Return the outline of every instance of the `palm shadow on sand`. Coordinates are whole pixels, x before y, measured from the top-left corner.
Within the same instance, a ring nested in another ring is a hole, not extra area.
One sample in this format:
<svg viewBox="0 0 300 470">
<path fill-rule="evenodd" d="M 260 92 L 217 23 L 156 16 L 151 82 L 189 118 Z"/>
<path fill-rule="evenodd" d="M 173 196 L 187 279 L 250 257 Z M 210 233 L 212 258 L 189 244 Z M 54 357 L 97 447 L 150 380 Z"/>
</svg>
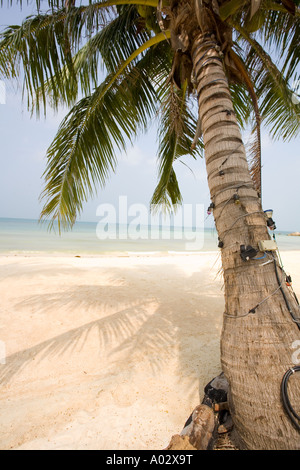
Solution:
<svg viewBox="0 0 300 470">
<path fill-rule="evenodd" d="M 132 267 L 130 272 L 124 268 L 105 268 L 112 280 L 122 280 L 114 285 L 77 285 L 59 292 L 51 292 L 38 295 L 29 295 L 20 303 L 16 304 L 13 308 L 21 312 L 30 309 L 43 315 L 48 314 L 50 323 L 52 310 L 70 314 L 76 309 L 82 312 L 82 324 L 7 357 L 6 364 L 0 367 L 0 383 L 7 384 L 17 374 L 25 370 L 34 357 L 41 362 L 46 358 L 54 357 L 58 358 L 68 351 L 70 353 L 79 344 L 84 348 L 89 334 L 97 332 L 99 353 L 104 350 L 112 358 L 121 355 L 131 361 L 142 355 L 145 366 L 150 367 L 153 375 L 168 369 L 168 361 L 174 352 L 174 346 L 178 354 L 178 372 L 184 376 L 192 388 L 209 365 L 201 361 L 203 351 L 216 346 L 219 340 L 220 326 L 223 308 L 223 300 L 218 283 L 214 284 L 211 278 L 207 278 L 207 271 L 200 271 L 189 276 L 172 265 L 160 266 L 161 277 L 155 277 L 153 265 L 144 266 L 138 277 L 134 271 L 139 270 L 138 266 Z M 84 323 L 85 313 L 91 309 L 99 313 L 99 317 L 94 320 Z M 179 274 L 183 280 L 179 289 L 176 281 Z M 129 306 L 125 300 L 126 294 L 131 289 Z M 220 321 L 216 322 L 215 317 L 216 312 L 220 314 Z M 199 383 L 200 395 L 205 384 Z M 109 305 L 110 314 L 104 314 Z M 114 366 L 118 368 L 117 358 Z M 99 365 L 99 376 L 102 369 Z"/>
</svg>

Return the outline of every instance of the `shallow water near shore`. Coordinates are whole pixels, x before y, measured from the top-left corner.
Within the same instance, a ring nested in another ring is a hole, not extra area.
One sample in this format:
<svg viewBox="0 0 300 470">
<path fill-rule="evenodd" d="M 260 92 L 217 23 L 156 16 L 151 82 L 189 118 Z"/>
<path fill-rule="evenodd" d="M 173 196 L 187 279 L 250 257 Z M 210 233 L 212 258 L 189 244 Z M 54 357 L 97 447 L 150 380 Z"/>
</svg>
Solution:
<svg viewBox="0 0 300 470">
<path fill-rule="evenodd" d="M 94 222 L 77 222 L 71 231 L 63 232 L 60 236 L 57 230 L 49 232 L 46 226 L 33 219 L 22 219 L 0 218 L 0 253 L 53 253 L 62 253 L 78 255 L 96 255 L 109 254 L 121 252 L 178 253 L 218 251 L 218 238 L 215 228 L 197 229 L 193 228 L 161 227 L 137 226 L 133 228 L 129 225 L 98 224 Z M 279 249 L 291 251 L 300 250 L 300 237 L 289 236 L 289 232 L 276 232 L 276 239 Z"/>
</svg>

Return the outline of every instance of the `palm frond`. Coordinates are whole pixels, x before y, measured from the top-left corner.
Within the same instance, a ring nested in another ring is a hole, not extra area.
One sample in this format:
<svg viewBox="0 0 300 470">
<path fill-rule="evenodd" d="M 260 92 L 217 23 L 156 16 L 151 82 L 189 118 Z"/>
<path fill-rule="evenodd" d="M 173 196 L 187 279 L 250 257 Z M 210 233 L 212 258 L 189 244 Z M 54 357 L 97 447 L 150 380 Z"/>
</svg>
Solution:
<svg viewBox="0 0 300 470">
<path fill-rule="evenodd" d="M 261 119 L 259 106 L 258 102 L 258 98 L 255 91 L 251 78 L 248 72 L 247 68 L 239 56 L 232 49 L 229 53 L 230 57 L 238 70 L 241 77 L 242 81 L 245 85 L 251 99 L 252 109 L 253 107 L 255 125 L 252 133 L 254 137 L 253 142 L 250 148 L 249 163 L 250 169 L 250 173 L 255 187 L 257 191 L 261 194 Z"/>
<path fill-rule="evenodd" d="M 170 211 L 174 206 L 182 203 L 182 197 L 173 165 L 176 160 L 186 155 L 191 155 L 194 157 L 201 152 L 201 145 L 200 141 L 193 151 L 192 147 L 193 139 L 196 132 L 197 124 L 197 120 L 188 107 L 186 88 L 187 84 L 180 90 L 176 90 L 172 82 L 168 84 L 164 82 L 162 87 L 164 95 L 164 100 L 161 109 L 158 158 L 159 162 L 159 180 L 152 197 L 151 204 L 153 207 L 162 206 L 166 211 Z"/>
<path fill-rule="evenodd" d="M 153 50 L 149 49 L 148 53 L 141 57 L 140 61 L 130 67 L 121 77 L 121 71 L 117 74 L 109 74 L 93 94 L 79 101 L 63 121 L 55 138 L 47 153 L 48 163 L 44 176 L 46 185 L 41 198 L 46 201 L 40 218 L 54 221 L 57 218 L 59 230 L 71 227 L 87 198 L 94 195 L 97 188 L 104 186 L 108 177 L 116 168 L 116 150 L 126 150 L 127 142 L 131 142 L 140 132 L 144 131 L 155 114 L 157 103 L 156 84 L 151 78 L 151 73 L 155 76 L 160 74 L 164 68 L 163 61 L 153 64 Z"/>
<path fill-rule="evenodd" d="M 119 9 L 118 16 L 104 28 L 96 34 L 93 37 L 89 43 L 87 54 L 92 58 L 93 52 L 98 50 L 105 66 L 109 73 L 115 70 L 137 49 L 142 46 L 145 42 L 151 38 L 150 32 L 144 28 L 139 28 L 139 19 L 141 18 L 138 13 L 135 5 L 126 5 Z"/>
<path fill-rule="evenodd" d="M 93 35 L 73 56 L 72 70 L 73 74 L 71 77 L 67 65 L 61 68 L 59 73 L 54 76 L 50 80 L 37 90 L 33 106 L 39 111 L 40 102 L 46 102 L 46 99 L 50 99 L 51 106 L 56 109 L 59 105 L 64 104 L 68 106 L 73 106 L 78 98 L 80 93 L 84 96 L 91 94 L 93 89 L 96 88 L 100 80 L 99 75 L 105 70 L 112 72 L 120 67 L 120 65 L 148 40 L 151 36 L 145 31 L 137 31 L 137 23 L 138 15 L 135 5 L 129 5 L 123 7 L 119 13 L 119 15 Z"/>
<path fill-rule="evenodd" d="M 252 129 L 250 142 L 246 144 L 247 157 L 250 173 L 256 189 L 260 195 L 262 191 L 261 186 L 261 156 L 262 151 L 261 148 L 261 133 L 260 118 L 258 121 L 255 115 L 255 111 L 252 99 L 248 89 L 244 83 L 230 83 L 230 88 L 235 114 L 237 120 L 241 129 L 244 130 Z"/>
<path fill-rule="evenodd" d="M 262 190 L 261 171 L 262 167 L 261 156 L 262 151 L 261 148 L 261 130 L 260 125 L 256 125 L 252 130 L 250 143 L 247 149 L 247 154 L 249 165 L 250 174 L 252 179 L 254 183 L 254 187 L 255 187 L 259 195 L 261 196 Z"/>
<path fill-rule="evenodd" d="M 243 130 L 248 127 L 251 122 L 251 115 L 253 108 L 252 102 L 250 96 L 244 83 L 231 83 L 229 86 L 236 118 L 241 129 Z"/>
<path fill-rule="evenodd" d="M 30 5 L 28 4 L 33 3 L 29 0 L 24 0 L 26 1 L 20 0 L 14 0 L 16 1 L 10 0 L 0 0 L 0 5 L 1 7 L 6 3 L 7 6 L 10 7 L 17 5 L 19 5 L 21 9 L 24 4 Z M 47 0 L 48 7 L 52 9 L 64 7 L 65 0 Z M 39 11 L 41 8 L 41 1 L 43 0 L 36 0 L 36 9 Z"/>
<path fill-rule="evenodd" d="M 69 84 L 71 90 L 75 85 L 72 58 L 69 42 L 66 42 L 66 35 L 69 30 L 66 25 L 66 21 L 67 15 L 65 11 L 61 11 L 48 15 L 38 15 L 34 17 L 29 17 L 19 26 L 12 26 L 8 28 L 1 34 L 0 51 L 9 58 L 11 66 L 24 74 L 24 92 L 27 92 L 29 98 L 35 99 L 37 89 L 44 100 L 45 106 L 45 84 L 52 81 L 54 87 L 54 81 L 59 93 L 64 93 L 68 92 L 62 86 L 62 81 Z M 10 76 L 10 70 L 7 68 L 6 75 Z"/>
<path fill-rule="evenodd" d="M 78 66 L 78 62 L 83 61 L 91 51 L 88 47 L 84 48 L 77 57 L 77 70 L 74 70 L 74 64 L 72 58 L 83 46 L 83 39 L 87 42 L 96 33 L 118 16 L 114 5 L 132 4 L 130 5 L 141 4 L 151 5 L 156 3 L 152 0 L 108 0 L 104 2 L 92 3 L 86 6 L 59 9 L 52 12 L 29 17 L 19 26 L 12 26 L 5 29 L 0 36 L 0 57 L 3 71 L 3 76 L 9 78 L 21 70 L 24 74 L 24 93 L 26 90 L 28 97 L 28 104 L 30 108 L 30 98 L 38 108 L 41 99 L 45 108 L 47 92 L 49 88 L 56 93 L 54 101 L 61 97 L 71 103 L 76 95 L 78 85 L 76 73 L 80 67 L 82 74 L 79 81 L 86 86 L 88 80 L 87 75 L 92 70 L 92 82 L 95 81 L 95 76 L 97 64 L 90 61 L 85 68 Z M 108 33 L 112 39 L 113 26 L 103 32 L 100 38 L 96 35 L 90 46 L 98 47 L 97 38 L 102 44 L 102 53 L 106 52 L 106 65 L 109 64 L 109 51 L 114 59 L 114 64 L 121 59 L 121 48 L 116 46 L 115 50 L 111 45 L 105 48 L 104 43 L 108 46 Z M 139 40 L 134 41 L 132 31 L 128 31 L 127 38 L 129 44 L 124 46 L 124 58 L 128 52 L 132 50 L 132 44 L 141 45 Z M 106 42 L 104 41 L 106 33 Z"/>
<path fill-rule="evenodd" d="M 251 76 L 252 81 L 255 85 L 255 91 L 259 99 L 260 114 L 265 126 L 269 128 L 271 136 L 276 139 L 280 137 L 285 140 L 289 140 L 298 135 L 300 128 L 300 111 L 292 100 L 293 95 L 287 79 L 280 71 L 269 55 L 260 43 L 237 25 L 234 25 L 245 41 L 244 46 L 244 59 L 245 65 Z"/>
<path fill-rule="evenodd" d="M 285 75 L 287 79 L 293 76 L 299 65 L 300 57 L 300 45 L 299 41 L 300 33 L 300 13 L 294 16 L 288 13 L 280 12 L 269 10 L 264 23 L 260 36 L 266 46 L 270 49 L 272 48 L 276 54 L 281 65 L 281 70 Z"/>
</svg>

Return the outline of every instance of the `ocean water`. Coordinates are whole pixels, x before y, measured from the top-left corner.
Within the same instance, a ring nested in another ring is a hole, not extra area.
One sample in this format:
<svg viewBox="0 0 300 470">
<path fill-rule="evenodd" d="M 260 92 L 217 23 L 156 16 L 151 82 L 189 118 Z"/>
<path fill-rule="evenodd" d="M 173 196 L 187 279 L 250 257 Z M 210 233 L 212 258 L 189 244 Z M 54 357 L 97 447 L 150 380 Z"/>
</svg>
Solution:
<svg viewBox="0 0 300 470">
<path fill-rule="evenodd" d="M 63 232 L 60 236 L 58 231 L 48 231 L 46 226 L 33 219 L 22 219 L 0 218 L 0 253 L 4 254 L 33 253 L 31 254 L 47 253 L 83 255 L 99 255 L 123 252 L 132 253 L 184 253 L 218 251 L 218 238 L 215 229 L 209 228 L 198 230 L 192 228 L 178 229 L 180 228 L 138 226 L 134 227 L 118 225 L 104 224 L 100 225 L 95 222 L 77 222 L 71 231 Z M 288 236 L 288 232 L 275 233 L 279 250 L 300 250 L 300 237 Z"/>
</svg>

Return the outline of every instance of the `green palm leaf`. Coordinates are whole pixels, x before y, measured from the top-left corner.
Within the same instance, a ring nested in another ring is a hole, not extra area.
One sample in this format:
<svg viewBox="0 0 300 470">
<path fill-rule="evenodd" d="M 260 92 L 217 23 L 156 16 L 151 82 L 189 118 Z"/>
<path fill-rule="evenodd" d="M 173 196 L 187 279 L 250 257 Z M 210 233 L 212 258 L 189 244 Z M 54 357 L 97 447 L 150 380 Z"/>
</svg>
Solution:
<svg viewBox="0 0 300 470">
<path fill-rule="evenodd" d="M 109 28 L 101 31 L 100 37 L 94 36 L 95 31 L 101 30 L 105 24 L 109 24 L 114 18 L 118 18 L 116 10 L 112 9 L 112 5 L 137 4 L 156 5 L 152 0 L 109 0 L 67 10 L 64 8 L 45 14 L 29 17 L 19 26 L 11 26 L 2 32 L 0 38 L 0 64 L 2 75 L 9 78 L 16 74 L 21 63 L 24 76 L 24 90 L 38 108 L 41 100 L 46 108 L 46 95 L 50 88 L 53 94 L 53 104 L 61 100 L 71 104 L 77 95 L 78 84 L 76 74 L 79 70 L 74 70 L 73 56 L 82 48 L 82 37 L 93 38 L 90 42 L 90 48 L 86 47 L 77 57 L 77 62 L 82 64 L 87 55 L 95 61 L 85 63 L 85 68 L 80 67 L 81 73 L 80 81 L 85 92 L 90 72 L 92 81 L 95 82 L 97 65 L 95 56 L 91 56 L 91 48 L 103 45 L 101 50 L 106 59 L 104 64 L 112 69 L 112 64 L 116 65 L 117 61 L 126 58 L 129 51 L 133 52 L 133 43 L 137 48 L 151 36 L 140 33 L 139 39 L 135 39 L 133 30 L 127 32 L 127 47 L 117 47 L 117 39 L 121 34 L 112 34 L 117 32 L 116 25 L 120 27 L 123 20 L 122 30 L 129 26 L 128 17 L 128 9 L 118 21 Z M 107 47 L 108 41 L 116 37 L 116 48 Z M 109 60 L 109 52 L 112 52 Z M 130 11 L 134 12 L 135 8 Z"/>
<path fill-rule="evenodd" d="M 62 2 L 58 0 L 47 0 L 51 12 L 27 18 L 22 25 L 9 27 L 0 35 L 0 74 L 8 78 L 24 73 L 24 89 L 28 97 L 28 103 L 38 112 L 43 105 L 45 111 L 48 104 L 57 109 L 61 103 L 71 108 L 47 153 L 46 186 L 43 195 L 45 202 L 42 217 L 58 218 L 60 226 L 71 226 L 86 200 L 98 185 L 103 186 L 108 176 L 116 167 L 116 151 L 122 149 L 147 127 L 149 119 L 153 119 L 159 105 L 159 178 L 151 203 L 163 203 L 168 207 L 182 200 L 174 168 L 174 162 L 189 154 L 195 157 L 201 152 L 201 141 L 195 150 L 193 140 L 197 132 L 197 114 L 190 106 L 192 101 L 187 95 L 185 89 L 191 90 L 191 77 L 179 91 L 173 87 L 174 73 L 181 71 L 181 63 L 172 66 L 173 46 L 180 61 L 184 56 L 185 41 L 174 19 L 173 9 L 159 1 L 160 23 L 165 31 L 157 33 L 158 23 L 155 14 L 158 0 L 109 0 L 76 7 L 73 2 Z M 300 54 L 298 39 L 299 35 L 299 10 L 291 0 L 279 1 L 228 0 L 224 2 L 212 2 L 215 25 L 220 25 L 220 42 L 224 25 L 228 34 L 233 26 L 237 35 L 237 41 L 225 41 L 222 47 L 229 62 L 228 74 L 235 112 L 241 126 L 256 125 L 259 141 L 259 114 L 275 137 L 291 138 L 299 133 L 299 110 L 293 102 L 289 84 L 298 77 L 297 70 Z M 273 62 L 265 50 L 274 45 L 280 61 L 280 65 Z M 229 69 L 233 62 L 239 65 L 231 77 Z M 164 41 L 171 37 L 169 27 L 173 26 L 171 42 Z"/>
<path fill-rule="evenodd" d="M 175 90 L 174 85 L 163 83 L 162 88 L 163 92 L 160 123 L 159 138 L 159 170 L 159 180 L 151 200 L 151 205 L 155 206 L 162 205 L 165 209 L 170 211 L 173 206 L 182 203 L 182 197 L 173 165 L 175 161 L 186 155 L 191 155 L 195 158 L 197 154 L 201 153 L 201 144 L 199 141 L 194 151 L 192 148 L 193 139 L 196 132 L 197 124 L 197 119 L 193 115 L 189 109 L 186 89 L 188 84 L 186 83 L 182 90 Z"/>
<path fill-rule="evenodd" d="M 121 77 L 121 73 L 108 75 L 104 81 L 91 96 L 84 98 L 74 107 L 63 121 L 55 138 L 47 153 L 48 163 L 45 173 L 46 186 L 42 198 L 46 201 L 41 215 L 42 219 L 58 220 L 59 229 L 72 226 L 77 215 L 81 212 L 83 202 L 95 193 L 95 189 L 99 186 L 104 186 L 109 175 L 116 167 L 116 150 L 126 150 L 127 141 L 132 142 L 135 137 L 146 129 L 150 119 L 154 117 L 157 105 L 157 96 L 155 92 L 155 81 L 151 79 L 151 73 L 156 76 L 166 73 L 163 61 L 159 61 L 153 69 L 153 52 L 151 48 L 146 54 Z"/>
<path fill-rule="evenodd" d="M 123 7 L 118 16 L 90 38 L 79 50 L 73 57 L 72 70 L 72 75 L 69 73 L 68 66 L 64 66 L 56 73 L 54 77 L 37 90 L 35 100 L 33 104 L 38 112 L 40 102 L 45 103 L 47 98 L 50 98 L 51 106 L 56 109 L 59 105 L 64 104 L 68 106 L 73 106 L 78 98 L 80 93 L 86 96 L 92 93 L 92 90 L 97 87 L 101 77 L 105 71 L 112 72 L 118 69 L 122 63 L 147 41 L 150 37 L 149 33 L 137 30 L 137 20 L 139 16 L 134 5 L 131 5 Z"/>
<path fill-rule="evenodd" d="M 276 138 L 280 137 L 286 140 L 290 139 L 298 135 L 300 128 L 300 111 L 293 101 L 292 96 L 292 91 L 289 86 L 289 82 L 280 71 L 274 63 L 269 55 L 261 45 L 256 40 L 240 29 L 241 34 L 247 41 L 250 46 L 246 50 L 245 64 L 251 72 L 255 86 L 256 93 L 259 98 L 260 111 L 261 117 L 265 125 L 269 127 L 271 135 Z"/>
<path fill-rule="evenodd" d="M 270 10 L 267 15 L 262 29 L 263 39 L 268 48 L 274 50 L 281 64 L 281 72 L 284 73 L 287 79 L 291 78 L 296 71 L 299 65 L 300 55 L 300 46 L 299 42 L 300 32 L 300 13 L 298 12 L 294 17 L 290 14 Z"/>
</svg>

